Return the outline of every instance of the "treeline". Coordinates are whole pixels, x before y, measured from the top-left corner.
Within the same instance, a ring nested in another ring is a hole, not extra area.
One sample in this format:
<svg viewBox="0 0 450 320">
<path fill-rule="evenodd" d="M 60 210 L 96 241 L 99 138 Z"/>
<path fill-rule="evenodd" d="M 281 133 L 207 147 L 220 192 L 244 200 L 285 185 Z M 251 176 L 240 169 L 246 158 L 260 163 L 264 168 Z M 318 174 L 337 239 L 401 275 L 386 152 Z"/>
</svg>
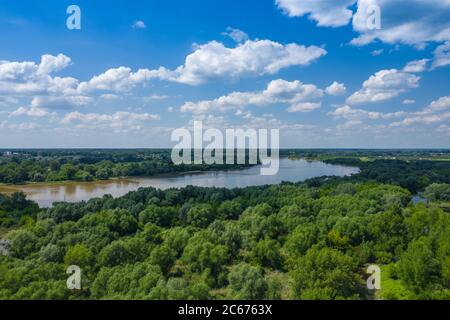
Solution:
<svg viewBox="0 0 450 320">
<path fill-rule="evenodd" d="M 289 156 L 293 158 L 304 158 L 314 160 L 323 160 L 333 158 L 362 158 L 384 160 L 390 159 L 411 160 L 425 160 L 429 159 L 440 160 L 450 160 L 450 149 L 281 149 L 280 154 L 284 156 Z"/>
<path fill-rule="evenodd" d="M 0 299 L 374 299 L 450 299 L 450 219 L 433 200 L 445 201 L 450 195 L 448 185 L 434 185 L 424 193 L 431 201 L 427 204 L 411 205 L 411 193 L 401 187 L 376 183 L 353 183 L 338 181 L 319 183 L 315 186 L 305 183 L 228 190 L 224 189 L 191 187 L 162 191 L 151 188 L 141 189 L 116 199 L 108 196 L 74 204 L 58 203 L 52 208 L 28 215 L 29 219 L 22 227 L 9 233 L 10 255 L 0 257 Z M 365 272 L 369 264 L 378 264 L 382 270 L 382 290 L 376 293 L 367 289 Z M 69 291 L 66 286 L 66 269 L 70 264 L 82 267 L 82 291 Z M 11 205 L 21 199 L 16 196 L 2 201 Z"/>
<path fill-rule="evenodd" d="M 246 167 L 242 165 L 197 165 L 193 164 L 173 165 L 170 150 L 50 150 L 44 151 L 28 150 L 13 155 L 0 157 L 0 183 L 18 184 L 28 182 L 72 181 L 82 181 L 105 180 L 115 177 L 140 176 L 151 176 L 159 174 L 164 174 L 195 171 L 240 169 Z"/>
<path fill-rule="evenodd" d="M 336 158 L 323 161 L 327 163 L 360 167 L 360 173 L 351 177 L 345 179 L 349 181 L 374 181 L 386 184 L 391 184 L 398 185 L 414 193 L 422 191 L 428 186 L 433 183 L 441 183 L 450 184 L 450 161 L 437 161 L 417 160 L 413 161 L 393 160 L 362 161 L 357 158 Z"/>
</svg>

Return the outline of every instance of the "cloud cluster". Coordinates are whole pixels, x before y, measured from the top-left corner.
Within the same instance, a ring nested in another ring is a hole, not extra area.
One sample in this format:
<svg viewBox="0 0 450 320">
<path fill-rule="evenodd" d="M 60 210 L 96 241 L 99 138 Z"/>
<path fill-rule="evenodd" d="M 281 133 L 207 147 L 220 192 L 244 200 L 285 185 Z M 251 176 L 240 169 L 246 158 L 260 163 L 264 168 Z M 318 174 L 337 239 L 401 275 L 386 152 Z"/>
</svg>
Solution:
<svg viewBox="0 0 450 320">
<path fill-rule="evenodd" d="M 184 64 L 173 70 L 162 67 L 155 69 L 140 69 L 134 73 L 129 67 L 122 67 L 110 69 L 102 74 L 95 76 L 88 81 L 80 84 L 80 91 L 85 92 L 91 90 L 127 91 L 136 86 L 155 79 L 191 85 L 198 85 L 215 78 L 235 79 L 244 77 L 278 73 L 282 69 L 294 66 L 307 66 L 327 53 L 324 49 L 314 46 L 307 47 L 293 43 L 285 45 L 268 40 L 248 40 L 231 49 L 219 42 L 213 41 L 197 46 L 193 53 L 189 54 L 186 58 Z"/>
<path fill-rule="evenodd" d="M 18 109 L 11 113 L 10 112 L 10 117 L 24 116 L 31 117 L 36 117 L 38 118 L 47 116 L 49 113 L 47 110 L 38 108 L 31 108 L 19 107 Z"/>
<path fill-rule="evenodd" d="M 70 77 L 60 78 L 62 77 L 53 77 L 51 74 L 62 70 L 71 64 L 71 59 L 62 54 L 56 56 L 48 55 L 43 55 L 39 64 L 27 61 L 23 62 L 0 61 L 0 92 L 4 93 L 21 94 L 35 94 L 56 93 L 66 95 L 72 95 L 77 93 L 78 80 Z"/>
<path fill-rule="evenodd" d="M 352 40 L 352 44 L 359 45 L 365 45 L 376 40 L 391 44 L 400 43 L 417 46 L 419 48 L 423 47 L 427 42 L 438 42 L 450 40 L 450 2 L 446 0 L 359 0 L 357 3 L 357 10 L 353 18 L 353 29 L 361 34 L 358 37 Z M 376 5 L 381 9 L 382 21 L 382 26 L 380 30 L 368 28 L 367 21 L 368 17 L 367 10 L 371 5 Z"/>
<path fill-rule="evenodd" d="M 417 60 L 409 62 L 403 69 L 403 72 L 410 73 L 419 73 L 423 72 L 427 70 L 427 66 L 429 61 L 429 59 L 420 59 L 422 60 Z"/>
<path fill-rule="evenodd" d="M 20 124 L 12 123 L 8 123 L 7 121 L 3 121 L 1 122 L 0 123 L 0 129 L 16 130 L 21 131 L 33 131 L 39 128 L 41 128 L 41 125 L 32 122 L 18 123 Z"/>
<path fill-rule="evenodd" d="M 78 90 L 82 93 L 94 90 L 127 91 L 137 86 L 155 79 L 192 85 L 199 85 L 210 79 L 216 78 L 235 79 L 244 77 L 278 73 L 282 69 L 294 66 L 307 66 L 327 53 L 324 49 L 314 46 L 305 46 L 292 43 L 285 45 L 269 40 L 248 40 L 231 49 L 219 42 L 213 41 L 197 46 L 193 53 L 189 54 L 186 58 L 184 64 L 173 70 L 162 67 L 155 69 L 140 69 L 134 72 L 129 68 L 124 66 L 110 69 L 99 75 L 94 76 L 88 81 L 80 83 Z"/>
<path fill-rule="evenodd" d="M 81 81 L 72 77 L 60 77 L 52 75 L 70 66 L 72 62 L 70 58 L 62 54 L 55 56 L 47 54 L 42 56 L 39 64 L 31 61 L 20 62 L 0 61 L 0 93 L 30 98 L 30 105 L 26 107 L 21 107 L 10 115 L 17 116 L 42 117 L 50 114 L 47 109 L 69 109 L 88 105 L 95 101 L 94 94 L 101 93 L 99 98 L 109 100 L 118 98 L 116 94 L 127 92 L 138 86 L 144 85 L 153 80 L 168 81 L 191 85 L 199 85 L 213 78 L 232 79 L 276 73 L 282 69 L 294 66 L 305 66 L 310 64 L 327 53 L 324 49 L 314 46 L 307 47 L 293 43 L 284 45 L 270 40 L 248 40 L 245 33 L 237 29 L 229 28 L 229 35 L 239 42 L 235 47 L 229 48 L 217 41 L 212 41 L 195 47 L 194 51 L 186 57 L 184 64 L 173 70 L 162 67 L 155 69 L 142 68 L 134 72 L 128 67 L 123 66 L 116 68 L 112 68 L 86 81 Z M 296 108 L 314 108 L 314 105 L 300 105 Z"/>
<path fill-rule="evenodd" d="M 111 114 L 88 113 L 72 112 L 65 115 L 61 121 L 61 124 L 65 125 L 74 124 L 79 129 L 83 128 L 100 129 L 110 128 L 117 131 L 139 130 L 143 128 L 144 123 L 149 121 L 160 120 L 159 116 L 147 113 L 118 112 Z"/>
<path fill-rule="evenodd" d="M 256 92 L 234 92 L 225 96 L 222 96 L 213 100 L 207 100 L 196 102 L 187 102 L 180 107 L 181 112 L 190 112 L 198 114 L 217 112 L 223 112 L 240 110 L 248 106 L 266 106 L 278 104 L 285 104 L 289 105 L 288 112 L 308 112 L 321 107 L 320 98 L 324 95 L 323 91 L 314 85 L 310 84 L 304 84 L 297 80 L 291 82 L 281 79 L 270 81 L 265 90 Z"/>
<path fill-rule="evenodd" d="M 406 113 L 402 111 L 390 113 L 384 113 L 380 112 L 368 111 L 361 109 L 356 109 L 351 107 L 347 105 L 345 105 L 338 108 L 332 112 L 329 112 L 328 114 L 337 118 L 343 118 L 350 121 L 358 121 L 360 122 L 364 120 L 384 120 L 391 119 L 396 117 L 400 117 L 406 114 Z"/>
<path fill-rule="evenodd" d="M 344 119 L 346 122 L 337 126 L 338 131 L 353 130 L 370 130 L 374 132 L 379 132 L 396 129 L 407 130 L 412 130 L 416 131 L 420 129 L 419 125 L 430 126 L 430 125 L 441 124 L 437 129 L 436 132 L 446 133 L 447 125 L 442 123 L 450 121 L 450 96 L 444 96 L 432 102 L 420 111 L 409 112 L 407 111 L 387 112 L 369 111 L 352 107 L 348 105 L 341 106 L 327 114 L 337 119 Z M 365 121 L 377 121 L 375 120 L 388 121 L 386 124 L 367 125 Z M 425 130 L 429 132 L 429 127 Z"/>
<path fill-rule="evenodd" d="M 391 123 L 391 127 L 403 127 L 410 126 L 414 124 L 421 124 L 428 125 L 437 123 L 441 123 L 445 121 L 450 120 L 450 96 L 444 96 L 432 102 L 426 107 L 422 111 L 416 112 L 412 112 L 408 113 L 406 117 L 401 121 Z"/>
<path fill-rule="evenodd" d="M 32 99 L 29 110 L 22 107 L 13 114 L 17 115 L 42 116 L 49 113 L 44 109 L 51 108 L 65 108 L 75 106 L 85 105 L 92 101 L 91 98 L 79 92 L 79 81 L 71 77 L 63 77 L 53 76 L 53 73 L 60 71 L 70 66 L 72 62 L 70 58 L 62 54 L 55 56 L 46 54 L 42 56 L 39 64 L 32 62 L 20 62 L 0 61 L 0 92 L 12 96 L 31 96 Z"/>
<path fill-rule="evenodd" d="M 360 34 L 350 42 L 355 45 L 365 45 L 377 40 L 390 44 L 401 43 L 422 47 L 428 42 L 440 42 L 450 40 L 450 2 L 445 0 L 327 0 L 276 0 L 276 5 L 288 15 L 292 17 L 297 17 L 307 15 L 312 20 L 316 21 L 318 26 L 329 27 L 339 27 L 348 25 L 351 20 L 353 29 Z M 369 9 L 374 5 L 379 7 L 381 11 L 382 23 L 381 29 L 370 28 L 367 22 L 372 13 Z M 356 13 L 351 9 L 356 4 Z"/>
<path fill-rule="evenodd" d="M 382 70 L 369 77 L 369 79 L 364 82 L 361 89 L 347 98 L 347 103 L 351 105 L 386 101 L 396 97 L 410 89 L 417 88 L 419 84 L 420 77 L 414 74 L 394 69 L 390 69 L 388 70 Z"/>
<path fill-rule="evenodd" d="M 442 97 L 437 100 L 433 101 L 426 109 L 425 107 L 425 112 L 430 113 L 442 111 L 449 109 L 450 109 L 450 96 L 444 96 L 446 97 Z"/>
<path fill-rule="evenodd" d="M 285 45 L 269 40 L 247 40 L 247 41 L 232 48 L 225 47 L 222 43 L 216 41 L 212 41 L 206 44 L 198 46 L 194 52 L 187 56 L 184 64 L 173 71 L 173 75 L 170 80 L 187 84 L 196 85 L 203 83 L 208 79 L 215 78 L 227 78 L 234 79 L 247 76 L 258 76 L 268 74 L 274 74 L 278 72 L 282 69 L 294 66 L 307 66 L 327 53 L 325 49 L 315 46 L 311 46 L 307 47 L 293 43 Z"/>
<path fill-rule="evenodd" d="M 317 25 L 327 27 L 340 27 L 348 24 L 353 16 L 353 12 L 348 8 L 356 2 L 353 0 L 275 0 L 276 3 L 281 10 L 291 17 L 298 17 L 306 15 L 312 20 L 317 22 Z"/>
<path fill-rule="evenodd" d="M 335 81 L 328 87 L 325 90 L 328 95 L 335 96 L 341 96 L 346 94 L 347 90 L 344 84 L 343 83 L 339 83 Z"/>
<path fill-rule="evenodd" d="M 112 68 L 99 75 L 93 76 L 90 80 L 79 84 L 78 91 L 84 93 L 88 93 L 95 90 L 104 91 L 123 92 L 128 91 L 139 85 L 143 84 L 154 79 L 167 80 L 171 80 L 174 73 L 163 67 L 154 70 L 144 69 L 140 69 L 135 72 L 132 72 L 131 68 L 122 66 L 117 68 Z"/>
</svg>

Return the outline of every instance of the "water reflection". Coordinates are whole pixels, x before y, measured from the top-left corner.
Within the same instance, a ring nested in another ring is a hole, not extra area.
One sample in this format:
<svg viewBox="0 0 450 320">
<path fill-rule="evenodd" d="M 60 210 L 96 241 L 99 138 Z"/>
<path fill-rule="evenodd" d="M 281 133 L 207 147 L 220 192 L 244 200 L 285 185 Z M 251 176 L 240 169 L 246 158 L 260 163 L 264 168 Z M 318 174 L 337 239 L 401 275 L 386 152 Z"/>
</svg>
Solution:
<svg viewBox="0 0 450 320">
<path fill-rule="evenodd" d="M 357 168 L 301 160 L 290 160 L 284 157 L 280 162 L 280 169 L 278 174 L 274 176 L 260 176 L 260 167 L 254 167 L 243 170 L 195 173 L 180 175 L 149 177 L 141 177 L 106 181 L 90 182 L 72 182 L 53 184 L 43 184 L 0 187 L 0 193 L 8 193 L 16 191 L 21 191 L 27 194 L 28 198 L 33 199 L 42 207 L 50 207 L 53 202 L 61 201 L 75 202 L 110 194 L 116 198 L 141 187 L 153 187 L 163 189 L 184 187 L 190 185 L 209 187 L 224 187 L 229 188 L 250 186 L 255 185 L 276 184 L 286 181 L 296 182 L 319 176 L 347 176 L 358 172 Z"/>
</svg>

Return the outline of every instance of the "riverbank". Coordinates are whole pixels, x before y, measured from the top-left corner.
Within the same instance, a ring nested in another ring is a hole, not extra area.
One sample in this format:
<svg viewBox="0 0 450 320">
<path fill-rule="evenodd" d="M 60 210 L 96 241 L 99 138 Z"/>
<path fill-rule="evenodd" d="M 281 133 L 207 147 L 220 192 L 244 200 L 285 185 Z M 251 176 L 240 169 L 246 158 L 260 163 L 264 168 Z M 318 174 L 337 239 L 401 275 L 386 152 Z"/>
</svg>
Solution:
<svg viewBox="0 0 450 320">
<path fill-rule="evenodd" d="M 116 181 L 131 181 L 144 178 L 161 178 L 176 177 L 188 175 L 193 175 L 198 174 L 223 172 L 244 170 L 253 167 L 257 165 L 248 165 L 241 168 L 223 169 L 195 170 L 187 171 L 183 171 L 168 173 L 164 173 L 152 175 L 127 176 L 117 177 L 112 177 L 108 179 L 96 179 L 88 181 L 74 180 L 49 181 L 39 182 L 32 182 L 32 181 L 21 183 L 14 184 L 4 183 L 0 183 L 0 193 L 8 194 L 20 191 L 21 187 L 34 186 L 50 186 L 67 185 L 72 184 L 77 185 L 85 183 L 87 184 L 94 183 L 108 183 Z"/>
<path fill-rule="evenodd" d="M 114 182 L 136 182 L 137 180 L 149 178 L 167 178 L 180 177 L 188 175 L 199 175 L 207 173 L 215 173 L 241 170 L 245 170 L 246 168 L 241 169 L 219 170 L 197 170 L 182 172 L 167 173 L 148 176 L 134 176 L 114 177 L 109 179 L 101 180 L 84 181 L 70 180 L 59 181 L 37 182 L 30 182 L 18 184 L 8 184 L 0 183 L 0 193 L 7 194 L 11 194 L 15 192 L 21 192 L 24 187 L 42 187 L 63 186 L 74 185 L 76 186 L 84 184 L 88 185 L 91 184 L 100 184 L 104 183 L 105 185 Z"/>
<path fill-rule="evenodd" d="M 199 170 L 187 172 L 179 172 L 148 177 L 132 177 L 90 182 L 77 182 L 73 181 L 54 183 L 37 183 L 33 184 L 0 186 L 0 193 L 21 191 L 25 193 L 28 198 L 36 202 L 42 207 L 51 207 L 54 202 L 77 202 L 110 195 L 114 197 L 122 196 L 129 192 L 134 191 L 142 187 L 151 187 L 163 190 L 174 188 L 181 188 L 191 185 L 205 187 L 232 188 L 239 188 L 251 186 L 270 185 L 286 182 L 300 182 L 314 177 L 331 176 L 346 176 L 358 173 L 360 168 L 325 163 L 316 161 L 290 160 L 286 157 L 280 159 L 280 168 L 278 174 L 273 176 L 261 176 L 260 171 L 260 166 L 254 166 L 243 169 L 204 171 Z"/>
</svg>

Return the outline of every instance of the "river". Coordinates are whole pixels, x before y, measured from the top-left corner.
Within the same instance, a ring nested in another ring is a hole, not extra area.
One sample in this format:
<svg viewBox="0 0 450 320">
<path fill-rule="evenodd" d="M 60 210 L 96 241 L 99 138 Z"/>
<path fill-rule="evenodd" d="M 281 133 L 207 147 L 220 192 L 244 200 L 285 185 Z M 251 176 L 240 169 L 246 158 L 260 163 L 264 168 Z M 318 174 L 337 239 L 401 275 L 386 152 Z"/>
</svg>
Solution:
<svg viewBox="0 0 450 320">
<path fill-rule="evenodd" d="M 50 207 L 53 203 L 58 201 L 77 202 L 109 194 L 118 197 L 142 187 L 153 187 L 162 189 L 175 188 L 181 188 L 189 185 L 209 187 L 222 187 L 229 188 L 271 184 L 278 184 L 283 181 L 298 182 L 314 177 L 325 176 L 345 176 L 358 173 L 360 169 L 353 167 L 327 164 L 318 161 L 292 160 L 283 157 L 280 161 L 280 168 L 278 174 L 274 176 L 260 176 L 260 167 L 256 166 L 242 170 L 204 172 L 161 176 L 124 178 L 104 181 L 82 182 L 44 183 L 33 184 L 0 186 L 0 193 L 9 193 L 17 191 L 23 191 L 29 199 L 36 201 L 42 207 Z"/>
</svg>

